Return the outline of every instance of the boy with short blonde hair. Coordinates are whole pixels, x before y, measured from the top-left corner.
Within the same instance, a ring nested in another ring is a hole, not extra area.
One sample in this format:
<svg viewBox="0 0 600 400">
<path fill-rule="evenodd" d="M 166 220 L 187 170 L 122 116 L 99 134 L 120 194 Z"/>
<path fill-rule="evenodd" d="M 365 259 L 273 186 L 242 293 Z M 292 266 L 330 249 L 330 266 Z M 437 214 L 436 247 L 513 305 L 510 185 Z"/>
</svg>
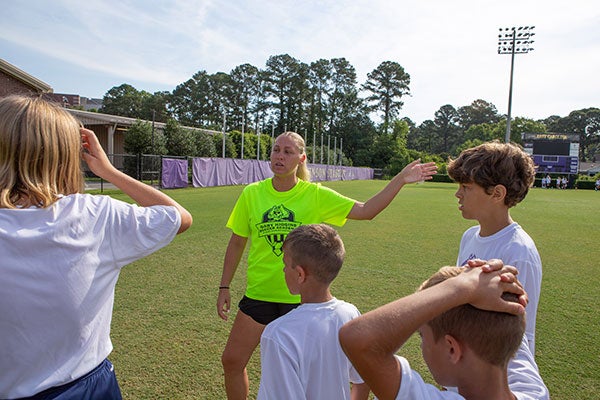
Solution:
<svg viewBox="0 0 600 400">
<path fill-rule="evenodd" d="M 261 336 L 261 380 L 258 395 L 259 400 L 301 399 L 356 400 L 368 398 L 369 390 L 342 350 L 338 338 L 338 332 L 342 325 L 360 314 L 354 305 L 337 299 L 330 293 L 330 285 L 340 271 L 345 255 L 344 245 L 336 230 L 326 224 L 300 225 L 288 234 L 283 244 L 283 254 L 285 281 L 291 294 L 301 294 L 301 305 L 283 316 L 268 324 Z"/>
<path fill-rule="evenodd" d="M 523 314 L 515 315 L 505 313 L 481 310 L 469 304 L 464 304 L 445 312 L 429 321 L 427 325 L 431 328 L 433 339 L 437 342 L 446 335 L 451 335 L 459 341 L 466 343 L 480 358 L 493 365 L 506 368 L 509 361 L 521 343 L 525 329 L 525 318 Z M 446 280 L 457 276 L 465 270 L 461 267 L 447 267 L 441 269 L 419 286 L 419 291 L 432 287 Z M 510 293 L 503 293 L 502 299 L 507 301 L 520 302 L 517 295 Z"/>
<path fill-rule="evenodd" d="M 522 363 L 519 372 L 509 378 L 507 368 L 509 360 L 519 347 L 525 327 L 524 308 L 526 294 L 516 278 L 517 271 L 513 266 L 505 266 L 500 270 L 487 266 L 472 268 L 444 267 L 423 284 L 418 292 L 385 305 L 352 320 L 342 327 L 339 334 L 342 348 L 379 400 L 472 399 L 484 399 L 493 400 L 508 399 L 529 400 L 547 398 L 547 390 L 531 357 Z M 423 358 L 437 383 L 444 386 L 456 387 L 458 391 L 442 391 L 436 386 L 426 383 L 416 371 L 412 370 L 407 359 L 396 354 L 415 331 L 420 333 Z"/>
</svg>

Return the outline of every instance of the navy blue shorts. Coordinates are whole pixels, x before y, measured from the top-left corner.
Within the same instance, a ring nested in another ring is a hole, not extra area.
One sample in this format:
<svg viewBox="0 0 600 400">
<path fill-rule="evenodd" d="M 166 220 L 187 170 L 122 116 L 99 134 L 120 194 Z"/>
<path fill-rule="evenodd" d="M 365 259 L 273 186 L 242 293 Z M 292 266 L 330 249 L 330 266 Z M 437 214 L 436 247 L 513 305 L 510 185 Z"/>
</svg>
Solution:
<svg viewBox="0 0 600 400">
<path fill-rule="evenodd" d="M 251 299 L 245 296 L 243 296 L 238 305 L 240 311 L 249 316 L 254 320 L 262 325 L 266 325 L 279 317 L 284 315 L 300 305 L 300 303 L 292 304 L 270 302 Z"/>
<path fill-rule="evenodd" d="M 112 363 L 106 358 L 102 363 L 87 374 L 69 383 L 47 389 L 33 396 L 21 399 L 22 400 L 118 400 L 122 400 L 122 396 L 118 384 Z"/>
</svg>

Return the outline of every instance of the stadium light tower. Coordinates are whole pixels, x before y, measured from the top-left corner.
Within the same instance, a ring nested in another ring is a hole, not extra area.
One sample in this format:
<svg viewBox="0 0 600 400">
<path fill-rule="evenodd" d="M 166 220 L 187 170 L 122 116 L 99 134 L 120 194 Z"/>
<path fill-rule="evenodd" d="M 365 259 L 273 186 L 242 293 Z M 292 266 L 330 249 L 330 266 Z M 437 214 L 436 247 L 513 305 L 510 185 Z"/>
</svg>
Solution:
<svg viewBox="0 0 600 400">
<path fill-rule="evenodd" d="M 511 113 L 512 99 L 513 73 L 514 67 L 514 58 L 515 54 L 523 54 L 533 50 L 532 45 L 533 43 L 532 36 L 536 34 L 533 32 L 534 26 L 525 26 L 523 27 L 499 28 L 498 43 L 498 54 L 511 54 L 510 86 L 509 87 L 508 113 L 507 120 L 506 136 L 505 141 L 509 144 L 510 138 Z"/>
</svg>

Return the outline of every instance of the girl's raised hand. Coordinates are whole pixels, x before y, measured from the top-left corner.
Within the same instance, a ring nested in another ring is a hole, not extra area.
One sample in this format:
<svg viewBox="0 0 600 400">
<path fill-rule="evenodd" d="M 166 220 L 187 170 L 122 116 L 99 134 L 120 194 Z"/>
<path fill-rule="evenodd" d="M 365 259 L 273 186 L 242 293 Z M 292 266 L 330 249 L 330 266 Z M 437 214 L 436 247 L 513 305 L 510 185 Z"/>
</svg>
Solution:
<svg viewBox="0 0 600 400">
<path fill-rule="evenodd" d="M 106 173 L 114 169 L 104 150 L 100 144 L 94 132 L 84 128 L 80 128 L 83 152 L 82 153 L 83 158 L 92 172 L 101 178 L 105 178 Z"/>
</svg>

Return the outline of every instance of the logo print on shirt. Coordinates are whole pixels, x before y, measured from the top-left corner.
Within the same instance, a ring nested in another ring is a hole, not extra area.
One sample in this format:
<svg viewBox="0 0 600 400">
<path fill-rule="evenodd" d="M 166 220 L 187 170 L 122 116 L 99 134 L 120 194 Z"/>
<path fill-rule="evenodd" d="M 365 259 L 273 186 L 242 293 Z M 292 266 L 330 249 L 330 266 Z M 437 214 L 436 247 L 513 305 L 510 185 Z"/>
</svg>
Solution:
<svg viewBox="0 0 600 400">
<path fill-rule="evenodd" d="M 459 265 L 461 266 L 465 266 L 469 260 L 475 259 L 477 258 L 476 254 L 472 253 L 471 253 L 466 260 L 465 260 Z"/>
<path fill-rule="evenodd" d="M 262 222 L 257 224 L 256 225 L 259 237 L 263 237 L 268 242 L 272 249 L 273 253 L 277 256 L 281 256 L 283 242 L 290 231 L 301 225 L 301 223 L 294 221 L 294 212 L 281 205 L 276 205 L 263 214 Z"/>
</svg>

